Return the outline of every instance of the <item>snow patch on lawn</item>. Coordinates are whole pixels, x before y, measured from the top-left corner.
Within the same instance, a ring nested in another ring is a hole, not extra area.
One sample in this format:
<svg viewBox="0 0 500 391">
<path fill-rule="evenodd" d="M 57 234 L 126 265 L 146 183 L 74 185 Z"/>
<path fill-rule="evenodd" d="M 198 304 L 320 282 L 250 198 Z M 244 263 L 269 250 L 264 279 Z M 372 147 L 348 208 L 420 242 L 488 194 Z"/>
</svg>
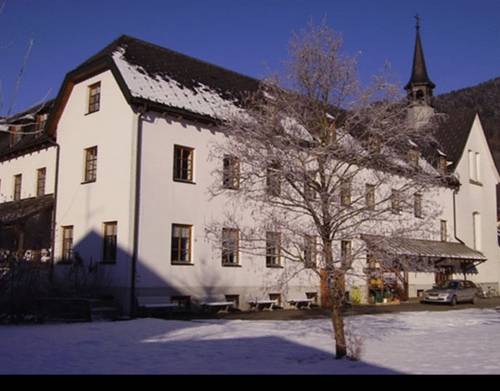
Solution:
<svg viewBox="0 0 500 391">
<path fill-rule="evenodd" d="M 462 310 L 464 311 L 426 312 L 355 316 L 346 319 L 347 328 L 364 337 L 364 354 L 361 362 L 334 360 L 331 322 L 327 319 L 315 319 L 300 321 L 263 321 L 223 320 L 175 321 L 147 319 L 119 322 L 103 322 L 72 324 L 49 324 L 37 326 L 0 326 L 0 374 L 62 374 L 122 374 L 126 373 L 141 374 L 253 374 L 414 373 L 500 373 L 500 313 L 493 310 Z"/>
</svg>

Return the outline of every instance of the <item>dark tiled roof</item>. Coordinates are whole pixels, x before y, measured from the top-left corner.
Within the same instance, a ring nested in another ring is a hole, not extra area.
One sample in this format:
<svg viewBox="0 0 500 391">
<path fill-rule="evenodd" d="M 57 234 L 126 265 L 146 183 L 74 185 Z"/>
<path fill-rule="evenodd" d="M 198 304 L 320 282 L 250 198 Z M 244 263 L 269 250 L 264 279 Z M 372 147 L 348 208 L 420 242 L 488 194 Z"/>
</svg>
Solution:
<svg viewBox="0 0 500 391">
<path fill-rule="evenodd" d="M 362 235 L 362 239 L 372 248 L 393 255 L 402 255 L 433 258 L 440 258 L 469 261 L 485 261 L 486 259 L 483 254 L 466 246 L 462 243 L 437 241 L 413 239 L 393 237 L 385 237 L 377 235 Z"/>
<path fill-rule="evenodd" d="M 180 53 L 129 36 L 123 35 L 95 55 L 90 58 L 72 72 L 75 72 L 103 59 L 112 60 L 113 54 L 122 49 L 124 60 L 129 64 L 140 69 L 139 73 L 143 72 L 148 76 L 157 80 L 174 80 L 181 89 L 185 88 L 193 91 L 195 95 L 198 93 L 197 88 L 201 85 L 206 86 L 211 90 L 216 92 L 221 98 L 229 100 L 240 100 L 246 93 L 257 90 L 259 84 L 258 80 Z M 133 86 L 125 80 L 127 86 L 132 97 L 137 97 L 133 90 Z M 143 97 L 148 100 L 147 92 Z"/>
<path fill-rule="evenodd" d="M 52 194 L 39 197 L 26 198 L 21 200 L 8 202 L 0 204 L 0 225 L 8 225 L 27 218 L 45 210 L 53 208 L 54 202 L 54 198 Z"/>
<path fill-rule="evenodd" d="M 30 134 L 28 133 L 34 131 L 35 127 L 32 119 L 28 120 L 24 118 L 27 115 L 32 113 L 43 114 L 49 113 L 52 109 L 54 104 L 54 99 L 41 104 L 14 115 L 8 118 L 6 122 L 17 125 L 21 125 L 20 133 L 26 133 L 15 144 L 11 145 L 10 134 L 2 132 L 0 134 L 0 161 L 2 161 L 21 155 L 30 151 L 37 150 L 45 148 L 53 143 L 52 138 L 44 131 L 39 134 Z"/>
<path fill-rule="evenodd" d="M 428 75 L 421 41 L 419 29 L 418 24 L 417 26 L 416 39 L 414 53 L 412 69 L 412 73 L 409 81 L 405 87 L 405 89 L 411 88 L 411 85 L 428 85 L 432 88 L 435 88 L 435 84 L 431 81 Z"/>
</svg>

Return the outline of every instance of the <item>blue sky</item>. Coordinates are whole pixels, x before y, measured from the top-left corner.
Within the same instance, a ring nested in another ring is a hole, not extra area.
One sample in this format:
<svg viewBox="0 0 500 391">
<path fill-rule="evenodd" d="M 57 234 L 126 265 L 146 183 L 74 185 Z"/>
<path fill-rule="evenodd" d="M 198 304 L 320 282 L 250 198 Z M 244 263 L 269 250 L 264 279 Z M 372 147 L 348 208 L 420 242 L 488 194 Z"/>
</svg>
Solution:
<svg viewBox="0 0 500 391">
<path fill-rule="evenodd" d="M 311 18 L 318 22 L 325 16 L 329 25 L 343 34 L 346 53 L 361 53 L 359 60 L 361 79 L 365 80 L 381 69 L 386 61 L 391 63 L 394 76 L 403 85 L 408 81 L 412 60 L 415 30 L 414 15 L 418 12 L 422 19 L 422 38 L 430 77 L 437 85 L 436 94 L 473 85 L 500 75 L 500 0 L 420 0 L 416 1 L 398 0 L 250 0 L 175 0 L 8 0 L 0 17 L 0 80 L 2 84 L 4 104 L 0 114 L 4 114 L 11 100 L 16 77 L 30 38 L 35 41 L 15 107 L 18 111 L 38 102 L 49 92 L 50 96 L 55 96 L 66 73 L 122 34 L 132 35 L 251 76 L 260 77 L 277 70 L 286 58 L 288 42 L 292 32 L 302 29 Z"/>
</svg>

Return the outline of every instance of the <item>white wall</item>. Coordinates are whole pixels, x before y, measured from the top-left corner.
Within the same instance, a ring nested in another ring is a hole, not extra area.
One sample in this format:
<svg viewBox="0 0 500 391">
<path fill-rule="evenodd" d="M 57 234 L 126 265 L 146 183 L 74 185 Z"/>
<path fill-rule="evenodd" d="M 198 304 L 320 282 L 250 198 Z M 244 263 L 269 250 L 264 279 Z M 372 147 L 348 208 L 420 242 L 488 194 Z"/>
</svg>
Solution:
<svg viewBox="0 0 500 391">
<path fill-rule="evenodd" d="M 0 162 L 0 203 L 5 202 L 13 201 L 14 185 L 14 176 L 22 173 L 21 199 L 28 198 L 36 196 L 37 182 L 37 169 L 46 167 L 46 175 L 45 194 L 54 194 L 56 155 L 56 147 L 50 147 L 44 149 L 26 154 L 15 158 Z"/>
<path fill-rule="evenodd" d="M 222 267 L 220 250 L 215 243 L 207 240 L 204 228 L 221 219 L 226 211 L 239 213 L 243 221 L 251 222 L 250 211 L 222 196 L 210 199 L 209 189 L 215 180 L 211 173 L 223 161 L 210 159 L 210 149 L 216 139 L 220 141 L 223 136 L 207 128 L 179 120 L 152 115 L 151 121 L 145 121 L 143 135 L 139 261 L 137 278 L 139 291 L 160 294 L 174 295 L 179 294 L 210 298 L 217 300 L 223 299 L 225 294 L 239 294 L 242 306 L 251 298 L 268 298 L 268 293 L 281 293 L 283 297 L 305 297 L 305 292 L 319 292 L 319 283 L 317 277 L 307 269 L 292 278 L 293 271 L 304 266 L 285 262 L 285 267 L 281 269 L 267 268 L 265 257 L 240 254 L 240 267 Z M 193 265 L 172 265 L 170 257 L 171 243 L 171 227 L 173 223 L 193 225 Z M 194 184 L 173 181 L 173 160 L 175 144 L 194 148 Z M 286 285 L 282 280 L 291 278 Z"/>
<path fill-rule="evenodd" d="M 57 138 L 60 145 L 60 169 L 56 224 L 55 253 L 56 260 L 61 257 L 61 247 L 62 243 L 61 226 L 74 225 L 74 246 L 85 259 L 101 262 L 103 222 L 118 221 L 118 258 L 115 265 L 103 265 L 102 268 L 108 271 L 113 286 L 124 289 L 130 285 L 130 255 L 132 251 L 132 217 L 135 151 L 135 136 L 136 130 L 135 115 L 126 101 L 110 71 L 107 71 L 75 85 L 70 95 L 57 128 Z M 98 146 L 97 171 L 97 180 L 93 183 L 84 183 L 84 148 Z M 88 101 L 88 86 L 101 81 L 101 97 L 100 110 L 87 115 Z"/>
<path fill-rule="evenodd" d="M 476 116 L 461 158 L 456 167 L 456 172 L 462 185 L 457 196 L 457 236 L 469 246 L 474 249 L 473 213 L 478 211 L 480 215 L 481 247 L 480 251 L 487 257 L 488 261 L 478 266 L 479 275 L 470 277 L 473 281 L 481 283 L 493 283 L 497 285 L 500 280 L 500 259 L 497 238 L 496 203 L 496 185 L 498 181 L 498 174 L 493 160 L 478 116 Z M 471 181 L 470 172 L 475 172 L 470 166 L 470 161 L 475 162 L 477 153 L 479 153 L 480 165 L 479 181 Z M 472 151 L 473 159 L 469 159 L 469 150 Z"/>
</svg>

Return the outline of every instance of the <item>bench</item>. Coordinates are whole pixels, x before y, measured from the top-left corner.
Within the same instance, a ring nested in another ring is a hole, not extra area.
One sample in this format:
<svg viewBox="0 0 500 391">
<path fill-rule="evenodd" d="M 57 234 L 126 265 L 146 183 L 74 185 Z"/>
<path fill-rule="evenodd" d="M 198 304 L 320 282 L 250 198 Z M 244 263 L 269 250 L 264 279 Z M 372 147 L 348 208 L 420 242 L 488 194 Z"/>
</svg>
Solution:
<svg viewBox="0 0 500 391">
<path fill-rule="evenodd" d="M 297 307 L 297 308 L 308 307 L 306 308 L 311 308 L 311 305 L 314 304 L 314 299 L 302 298 L 298 299 L 294 299 L 288 300 L 288 302 L 289 304 Z"/>
<path fill-rule="evenodd" d="M 137 302 L 138 308 L 146 312 L 150 312 L 160 310 L 167 310 L 169 311 L 179 309 L 179 305 L 176 303 L 171 303 L 167 297 L 161 296 L 137 296 Z"/>
<path fill-rule="evenodd" d="M 274 307 L 278 305 L 278 301 L 276 300 L 253 300 L 248 302 L 251 308 L 257 310 L 262 309 L 266 309 L 266 308 L 272 311 Z"/>
<path fill-rule="evenodd" d="M 218 312 L 220 311 L 227 312 L 234 306 L 234 302 L 230 301 L 222 301 L 220 302 L 204 302 L 200 303 L 201 307 L 204 311 L 210 312 L 213 311 Z"/>
</svg>

